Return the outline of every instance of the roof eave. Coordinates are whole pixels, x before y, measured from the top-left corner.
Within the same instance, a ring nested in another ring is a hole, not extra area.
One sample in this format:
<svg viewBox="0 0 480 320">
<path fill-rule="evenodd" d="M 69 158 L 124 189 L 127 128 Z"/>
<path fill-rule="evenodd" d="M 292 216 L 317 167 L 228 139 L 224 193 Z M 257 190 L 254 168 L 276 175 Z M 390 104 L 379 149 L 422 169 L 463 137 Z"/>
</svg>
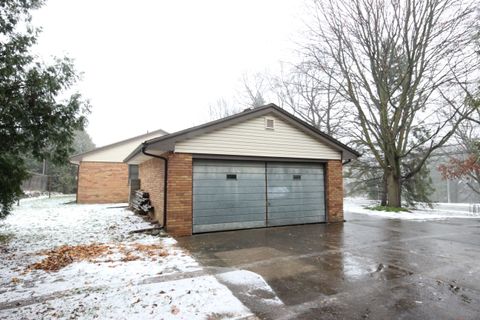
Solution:
<svg viewBox="0 0 480 320">
<path fill-rule="evenodd" d="M 123 161 L 125 163 L 127 163 L 133 158 L 140 153 L 142 149 L 145 144 L 145 142 L 143 142 L 132 151 Z"/>
</svg>

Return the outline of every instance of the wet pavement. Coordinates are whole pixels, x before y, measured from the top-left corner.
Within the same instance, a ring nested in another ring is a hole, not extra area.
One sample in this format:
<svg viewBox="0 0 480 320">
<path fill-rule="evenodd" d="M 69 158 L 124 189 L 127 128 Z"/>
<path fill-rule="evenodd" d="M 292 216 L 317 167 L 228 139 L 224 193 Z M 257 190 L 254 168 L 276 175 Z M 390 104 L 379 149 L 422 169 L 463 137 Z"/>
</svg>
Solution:
<svg viewBox="0 0 480 320">
<path fill-rule="evenodd" d="M 230 288 L 235 295 L 261 319 L 480 319 L 480 219 L 453 219 L 437 221 L 412 221 L 375 218 L 364 215 L 348 214 L 344 224 L 319 224 L 203 234 L 190 237 L 179 238 L 179 244 L 191 252 L 194 257 Z M 221 274 L 237 270 L 246 270 L 260 275 L 282 302 L 272 303 L 271 291 L 222 280 Z"/>
</svg>

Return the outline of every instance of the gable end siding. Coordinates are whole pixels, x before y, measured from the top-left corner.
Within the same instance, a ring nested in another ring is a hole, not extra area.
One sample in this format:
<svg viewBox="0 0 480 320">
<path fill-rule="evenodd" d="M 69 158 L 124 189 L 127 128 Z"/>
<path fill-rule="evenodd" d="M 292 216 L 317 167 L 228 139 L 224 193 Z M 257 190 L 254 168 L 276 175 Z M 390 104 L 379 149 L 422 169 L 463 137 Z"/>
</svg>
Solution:
<svg viewBox="0 0 480 320">
<path fill-rule="evenodd" d="M 130 154 L 136 147 L 146 140 L 158 137 L 163 135 L 155 132 L 148 135 L 144 135 L 138 138 L 134 138 L 128 141 L 118 143 L 111 146 L 107 146 L 98 148 L 98 150 L 93 150 L 82 155 L 81 161 L 98 162 L 123 162 L 126 156 Z"/>
<path fill-rule="evenodd" d="M 229 155 L 257 156 L 295 158 L 324 159 L 341 160 L 341 153 L 280 119 L 272 115 L 267 115 L 258 117 L 244 122 L 190 139 L 176 143 L 174 152 Z M 274 119 L 275 123 L 274 130 L 265 129 L 265 117 L 269 119 Z"/>
</svg>

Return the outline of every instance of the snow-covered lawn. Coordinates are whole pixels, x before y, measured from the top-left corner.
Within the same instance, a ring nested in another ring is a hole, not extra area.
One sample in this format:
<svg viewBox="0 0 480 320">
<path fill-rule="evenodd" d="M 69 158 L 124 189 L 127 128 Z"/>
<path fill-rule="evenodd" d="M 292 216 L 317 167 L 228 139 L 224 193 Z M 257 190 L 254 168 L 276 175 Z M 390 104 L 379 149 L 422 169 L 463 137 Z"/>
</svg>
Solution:
<svg viewBox="0 0 480 320">
<path fill-rule="evenodd" d="M 144 233 L 129 234 L 129 231 L 152 227 L 147 222 L 118 205 L 88 205 L 66 204 L 75 198 L 68 196 L 56 196 L 51 199 L 45 198 L 25 199 L 6 220 L 0 222 L 0 319 L 99 318 L 124 319 L 240 319 L 251 317 L 252 313 L 223 285 L 213 276 L 203 271 L 201 267 L 188 253 L 177 247 L 174 238 L 148 235 Z M 30 266 L 45 259 L 45 250 L 51 250 L 63 245 L 80 245 L 84 244 L 104 244 L 109 248 L 104 254 L 91 259 L 75 261 L 57 271 L 31 270 Z M 142 245 L 161 248 L 161 251 L 135 250 Z"/>
<path fill-rule="evenodd" d="M 440 220 L 452 218 L 480 218 L 480 213 L 478 209 L 480 207 L 465 203 L 459 203 L 455 204 L 451 203 L 435 203 L 431 209 L 427 206 L 418 206 L 418 208 L 409 210 L 408 212 L 387 212 L 367 209 L 369 207 L 378 205 L 378 201 L 374 201 L 361 198 L 345 198 L 344 203 L 344 209 L 346 213 L 356 213 L 369 215 L 379 217 L 394 219 L 417 220 Z"/>
</svg>

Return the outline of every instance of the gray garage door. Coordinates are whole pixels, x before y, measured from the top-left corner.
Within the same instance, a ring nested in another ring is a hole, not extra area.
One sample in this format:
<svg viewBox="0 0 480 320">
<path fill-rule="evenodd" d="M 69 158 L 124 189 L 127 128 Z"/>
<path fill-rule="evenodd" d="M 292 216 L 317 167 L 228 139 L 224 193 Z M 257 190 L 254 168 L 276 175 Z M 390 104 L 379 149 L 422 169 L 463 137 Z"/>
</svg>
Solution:
<svg viewBox="0 0 480 320">
<path fill-rule="evenodd" d="M 261 227 L 266 226 L 265 213 L 266 194 L 265 163 L 261 162 L 219 161 L 202 161 L 194 161 L 193 174 L 193 233 L 214 231 Z"/>
<path fill-rule="evenodd" d="M 323 166 L 316 164 L 288 163 L 275 163 L 269 162 L 267 165 L 267 183 L 268 187 L 267 218 L 268 226 L 274 226 L 306 223 L 325 222 L 324 182 L 323 171 Z"/>
<path fill-rule="evenodd" d="M 325 212 L 323 166 L 319 164 L 237 161 L 195 160 L 193 168 L 193 233 L 225 230 L 229 230 L 306 223 L 321 222 L 325 221 Z"/>
</svg>

